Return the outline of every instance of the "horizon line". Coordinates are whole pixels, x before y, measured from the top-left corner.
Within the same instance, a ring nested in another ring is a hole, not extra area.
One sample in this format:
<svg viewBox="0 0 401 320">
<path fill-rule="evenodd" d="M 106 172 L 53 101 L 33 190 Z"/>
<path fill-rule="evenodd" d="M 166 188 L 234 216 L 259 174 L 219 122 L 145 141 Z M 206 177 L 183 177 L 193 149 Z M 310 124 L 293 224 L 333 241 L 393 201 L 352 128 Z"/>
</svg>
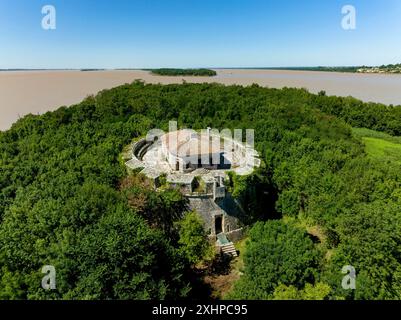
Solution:
<svg viewBox="0 0 401 320">
<path fill-rule="evenodd" d="M 308 68 L 342 68 L 365 67 L 378 67 L 375 65 L 317 65 L 315 66 L 279 66 L 275 67 L 249 66 L 223 67 L 156 67 L 152 68 L 146 67 L 129 67 L 107 68 L 103 67 L 95 68 L 97 67 L 91 68 L 87 67 L 77 68 L 35 68 L 37 67 L 29 68 L 0 68 L 0 71 L 61 71 L 65 70 L 78 71 L 94 71 L 127 70 L 143 70 L 168 69 L 272 69 L 270 70 L 279 69 L 285 69 Z"/>
</svg>

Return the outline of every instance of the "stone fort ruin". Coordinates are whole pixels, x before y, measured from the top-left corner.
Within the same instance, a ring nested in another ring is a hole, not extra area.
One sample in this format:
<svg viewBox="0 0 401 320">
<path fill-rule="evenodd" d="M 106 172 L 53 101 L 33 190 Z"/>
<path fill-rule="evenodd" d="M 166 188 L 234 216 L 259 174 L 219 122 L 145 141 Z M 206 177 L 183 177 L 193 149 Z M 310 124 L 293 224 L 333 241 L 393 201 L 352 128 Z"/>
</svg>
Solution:
<svg viewBox="0 0 401 320">
<path fill-rule="evenodd" d="M 251 145 L 244 143 L 239 140 L 209 129 L 198 132 L 188 129 L 178 130 L 167 133 L 151 134 L 144 138 L 137 141 L 132 145 L 130 159 L 125 163 L 129 169 L 138 171 L 152 180 L 156 189 L 165 181 L 171 186 L 178 189 L 188 199 L 189 209 L 197 212 L 201 217 L 211 240 L 216 241 L 216 244 L 224 254 L 237 255 L 233 242 L 239 239 L 242 235 L 243 225 L 242 220 L 244 213 L 240 205 L 226 190 L 225 183 L 229 171 L 242 175 L 250 174 L 254 169 L 260 165 L 258 154 Z"/>
</svg>

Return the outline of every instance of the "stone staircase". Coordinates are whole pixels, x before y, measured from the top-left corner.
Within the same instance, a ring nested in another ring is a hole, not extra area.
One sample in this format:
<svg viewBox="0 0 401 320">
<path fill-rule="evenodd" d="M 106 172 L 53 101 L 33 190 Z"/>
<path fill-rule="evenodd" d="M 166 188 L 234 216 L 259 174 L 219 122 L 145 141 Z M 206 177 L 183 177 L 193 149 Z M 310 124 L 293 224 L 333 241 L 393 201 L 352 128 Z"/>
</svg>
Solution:
<svg viewBox="0 0 401 320">
<path fill-rule="evenodd" d="M 231 242 L 229 243 L 224 245 L 220 247 L 221 251 L 224 255 L 231 255 L 233 257 L 237 257 L 238 255 L 233 243 Z"/>
<path fill-rule="evenodd" d="M 219 247 L 223 255 L 229 255 L 233 257 L 237 257 L 238 256 L 237 252 L 233 243 L 229 241 L 224 233 L 220 233 L 222 234 L 217 235 L 217 244 Z"/>
</svg>

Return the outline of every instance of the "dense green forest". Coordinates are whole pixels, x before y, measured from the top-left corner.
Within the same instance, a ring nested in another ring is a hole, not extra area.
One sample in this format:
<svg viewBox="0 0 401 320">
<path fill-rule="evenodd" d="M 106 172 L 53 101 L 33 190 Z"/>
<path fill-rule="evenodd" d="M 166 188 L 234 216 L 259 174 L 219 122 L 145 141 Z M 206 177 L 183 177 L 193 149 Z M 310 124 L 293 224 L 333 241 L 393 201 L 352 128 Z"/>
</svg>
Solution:
<svg viewBox="0 0 401 320">
<path fill-rule="evenodd" d="M 263 166 L 252 176 L 241 180 L 232 186 L 234 195 L 246 205 L 251 224 L 245 249 L 243 274 L 227 297 L 237 299 L 401 299 L 401 165 L 391 157 L 382 158 L 367 151 L 364 139 L 373 134 L 376 140 L 384 136 L 397 144 L 395 136 L 401 135 L 401 107 L 362 102 L 353 98 L 329 97 L 322 93 L 315 95 L 301 89 L 268 89 L 254 85 L 246 87 L 211 84 L 153 85 L 136 82 L 102 92 L 68 108 L 64 107 L 40 116 L 27 115 L 0 136 L 0 299 L 170 299 L 204 297 L 203 284 L 196 271 L 196 263 L 210 259 L 210 248 L 204 245 L 207 239 L 195 214 L 186 212 L 186 202 L 179 193 L 168 188 L 157 192 L 140 176 L 128 176 L 120 154 L 125 146 L 152 128 L 168 129 L 168 121 L 177 120 L 180 127 L 207 128 L 255 129 L 256 148 L 263 159 Z M 42 265 L 54 265 L 57 271 L 57 290 L 45 291 L 40 286 Z M 346 265 L 353 265 L 357 272 L 357 290 L 345 290 L 341 287 L 342 269 Z M 365 132 L 357 131 L 352 127 L 370 129 Z"/>
<path fill-rule="evenodd" d="M 199 68 L 201 69 L 178 69 L 166 68 L 163 68 L 159 69 L 150 69 L 151 73 L 158 75 L 167 76 L 207 76 L 209 77 L 217 75 L 216 71 L 209 69 Z"/>
</svg>

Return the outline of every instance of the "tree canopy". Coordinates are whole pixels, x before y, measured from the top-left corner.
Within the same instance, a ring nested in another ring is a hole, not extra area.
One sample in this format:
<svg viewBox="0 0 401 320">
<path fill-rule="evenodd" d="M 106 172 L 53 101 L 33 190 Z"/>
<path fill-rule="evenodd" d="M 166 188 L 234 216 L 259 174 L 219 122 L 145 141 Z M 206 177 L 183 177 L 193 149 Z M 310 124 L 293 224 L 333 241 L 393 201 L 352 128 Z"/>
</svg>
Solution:
<svg viewBox="0 0 401 320">
<path fill-rule="evenodd" d="M 302 231 L 281 221 L 269 221 L 264 223 L 258 222 L 250 231 L 250 239 L 246 245 L 247 247 L 244 258 L 245 267 L 244 270 L 244 275 L 236 284 L 233 294 L 233 298 L 257 300 L 258 299 L 267 299 L 271 298 L 276 288 L 279 284 L 288 285 L 292 285 L 296 288 L 303 288 L 306 283 L 314 282 L 318 276 L 317 272 L 320 258 L 319 253 L 316 249 L 311 239 Z"/>
<path fill-rule="evenodd" d="M 180 128 L 254 129 L 256 146 L 264 165 L 252 176 L 241 178 L 232 177 L 230 188 L 251 218 L 250 223 L 258 222 L 252 229 L 243 275 L 234 293 L 236 298 L 272 298 L 282 292 L 277 287 L 281 285 L 291 290 L 310 292 L 308 284 L 325 293 L 326 285 L 332 289 L 326 298 L 367 299 L 400 299 L 401 277 L 400 241 L 401 177 L 400 165 L 388 159 L 383 161 L 366 156 L 364 141 L 353 133 L 352 127 L 363 127 L 393 135 L 401 135 L 401 107 L 361 102 L 355 99 L 312 94 L 302 89 L 269 89 L 253 85 L 247 87 L 212 84 L 151 85 L 137 82 L 102 91 L 76 105 L 40 115 L 29 115 L 21 119 L 5 132 L 0 132 L 0 299 L 33 299 L 52 298 L 95 299 L 177 298 L 191 295 L 191 283 L 187 277 L 192 265 L 192 254 L 185 256 L 176 223 L 185 217 L 185 200 L 174 190 L 155 191 L 138 178 L 129 178 L 120 154 L 133 138 L 145 135 L 152 128 L 167 130 L 169 120 L 177 120 Z M 49 264 L 57 267 L 57 291 L 45 291 L 40 288 L 41 267 Z M 345 265 L 355 266 L 357 273 L 357 291 L 347 291 L 341 288 L 341 268 Z M 319 226 L 318 243 L 313 242 L 306 233 L 306 226 Z M 288 218 L 295 222 L 265 221 L 271 219 Z"/>
</svg>

